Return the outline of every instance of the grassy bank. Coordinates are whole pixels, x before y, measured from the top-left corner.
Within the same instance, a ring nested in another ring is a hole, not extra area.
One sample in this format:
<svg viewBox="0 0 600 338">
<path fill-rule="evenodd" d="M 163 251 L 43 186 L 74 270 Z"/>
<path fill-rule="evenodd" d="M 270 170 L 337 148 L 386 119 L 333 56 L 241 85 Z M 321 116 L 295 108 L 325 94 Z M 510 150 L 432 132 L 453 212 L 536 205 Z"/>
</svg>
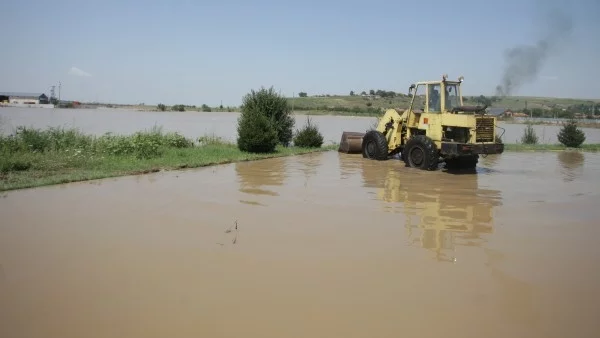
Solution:
<svg viewBox="0 0 600 338">
<path fill-rule="evenodd" d="M 505 151 L 562 151 L 572 149 L 570 150 L 583 151 L 600 151 L 600 144 L 583 144 L 578 148 L 568 148 L 561 144 L 510 144 L 506 143 L 505 146 Z"/>
<path fill-rule="evenodd" d="M 0 136 L 0 191 L 120 176 L 177 169 L 188 168 L 275 157 L 286 156 L 336 149 L 336 145 L 319 148 L 278 147 L 275 152 L 263 154 L 241 152 L 236 146 L 214 137 L 202 137 L 197 140 L 192 140 L 175 133 L 164 133 L 159 129 L 139 132 L 129 136 L 118 136 L 107 134 L 100 137 L 85 135 L 76 130 L 68 130 L 57 128 L 52 128 L 45 130 L 29 129 L 20 127 L 12 136 Z"/>
<path fill-rule="evenodd" d="M 370 109 L 408 108 L 411 100 L 404 91 L 399 96 L 391 97 L 365 97 L 358 95 L 351 96 L 347 95 L 314 96 L 302 97 L 288 98 L 288 104 L 298 111 L 318 111 L 343 115 L 354 111 L 365 114 L 369 114 Z M 519 111 L 525 108 L 532 109 L 538 108 L 543 109 L 548 109 L 549 107 L 564 108 L 574 105 L 591 105 L 595 103 L 600 103 L 600 100 L 569 99 L 561 98 L 539 97 L 525 97 L 513 96 L 511 97 L 504 97 L 493 103 L 492 107 L 500 107 L 515 111 Z M 465 105 L 474 105 L 477 97 L 471 96 L 465 96 Z M 423 101 L 416 102 L 418 109 L 423 107 L 419 105 Z"/>
</svg>

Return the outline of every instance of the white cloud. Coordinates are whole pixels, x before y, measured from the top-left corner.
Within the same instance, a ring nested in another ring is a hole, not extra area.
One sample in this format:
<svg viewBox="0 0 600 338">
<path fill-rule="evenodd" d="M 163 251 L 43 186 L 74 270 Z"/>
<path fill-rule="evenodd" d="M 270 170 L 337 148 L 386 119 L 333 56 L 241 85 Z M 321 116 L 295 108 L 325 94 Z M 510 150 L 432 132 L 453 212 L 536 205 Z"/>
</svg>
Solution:
<svg viewBox="0 0 600 338">
<path fill-rule="evenodd" d="M 69 74 L 71 75 L 80 76 L 89 77 L 92 75 L 76 67 L 73 67 L 69 70 Z"/>
</svg>

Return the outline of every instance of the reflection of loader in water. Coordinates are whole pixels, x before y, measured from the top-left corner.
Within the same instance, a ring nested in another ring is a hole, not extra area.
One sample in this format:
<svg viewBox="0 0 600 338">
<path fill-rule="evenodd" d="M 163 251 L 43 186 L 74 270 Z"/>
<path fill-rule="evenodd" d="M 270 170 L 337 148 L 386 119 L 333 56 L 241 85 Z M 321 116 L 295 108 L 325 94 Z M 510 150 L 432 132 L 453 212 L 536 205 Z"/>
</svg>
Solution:
<svg viewBox="0 0 600 338">
<path fill-rule="evenodd" d="M 378 162 L 363 160 L 363 168 L 362 173 L 365 186 L 376 189 L 378 199 L 390 204 L 383 207 L 387 211 L 401 213 L 406 217 L 405 225 L 411 243 L 419 243 L 424 248 L 434 251 L 437 260 L 454 261 L 454 257 L 447 257 L 445 250 L 455 251 L 457 246 L 479 246 L 487 241 L 481 235 L 493 233 L 493 207 L 501 204 L 499 191 L 478 188 L 478 174 L 428 176 L 418 172 L 403 170 L 394 162 Z"/>
</svg>

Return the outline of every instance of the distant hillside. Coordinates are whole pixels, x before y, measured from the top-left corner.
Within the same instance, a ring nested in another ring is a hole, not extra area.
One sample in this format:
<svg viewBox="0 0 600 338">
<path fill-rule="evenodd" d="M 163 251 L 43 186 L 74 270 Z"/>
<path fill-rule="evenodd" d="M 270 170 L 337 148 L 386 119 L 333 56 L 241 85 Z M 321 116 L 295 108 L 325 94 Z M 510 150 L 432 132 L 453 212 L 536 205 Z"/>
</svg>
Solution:
<svg viewBox="0 0 600 338">
<path fill-rule="evenodd" d="M 392 97 L 383 97 L 376 95 L 332 96 L 320 96 L 288 98 L 289 105 L 296 111 L 305 111 L 318 114 L 329 113 L 337 115 L 380 115 L 380 109 L 397 108 L 404 109 L 409 107 L 410 97 L 405 94 L 397 94 Z M 475 105 L 488 103 L 488 107 L 506 108 L 516 112 L 529 111 L 533 110 L 538 115 L 550 115 L 554 112 L 571 111 L 575 113 L 593 114 L 595 109 L 596 114 L 600 114 L 600 99 L 591 100 L 539 97 L 527 97 L 517 96 L 500 98 L 480 96 L 465 96 L 465 105 Z M 423 108 L 417 105 L 417 108 Z"/>
</svg>

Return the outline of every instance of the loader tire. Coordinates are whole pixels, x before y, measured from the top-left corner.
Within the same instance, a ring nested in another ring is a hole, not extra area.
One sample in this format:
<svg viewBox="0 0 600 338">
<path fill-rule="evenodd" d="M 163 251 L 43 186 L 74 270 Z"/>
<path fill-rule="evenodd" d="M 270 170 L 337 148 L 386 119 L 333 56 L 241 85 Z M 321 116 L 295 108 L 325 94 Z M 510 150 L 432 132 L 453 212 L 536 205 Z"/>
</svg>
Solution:
<svg viewBox="0 0 600 338">
<path fill-rule="evenodd" d="M 415 135 L 408 140 L 404 149 L 403 158 L 405 162 L 409 167 L 432 171 L 438 169 L 439 159 L 439 155 L 438 150 L 434 142 L 428 137 L 424 135 Z"/>
<path fill-rule="evenodd" d="M 363 138 L 362 147 L 362 154 L 363 158 L 378 160 L 386 160 L 388 157 L 388 147 L 387 140 L 384 135 L 380 132 L 376 130 L 369 130 Z"/>
</svg>

